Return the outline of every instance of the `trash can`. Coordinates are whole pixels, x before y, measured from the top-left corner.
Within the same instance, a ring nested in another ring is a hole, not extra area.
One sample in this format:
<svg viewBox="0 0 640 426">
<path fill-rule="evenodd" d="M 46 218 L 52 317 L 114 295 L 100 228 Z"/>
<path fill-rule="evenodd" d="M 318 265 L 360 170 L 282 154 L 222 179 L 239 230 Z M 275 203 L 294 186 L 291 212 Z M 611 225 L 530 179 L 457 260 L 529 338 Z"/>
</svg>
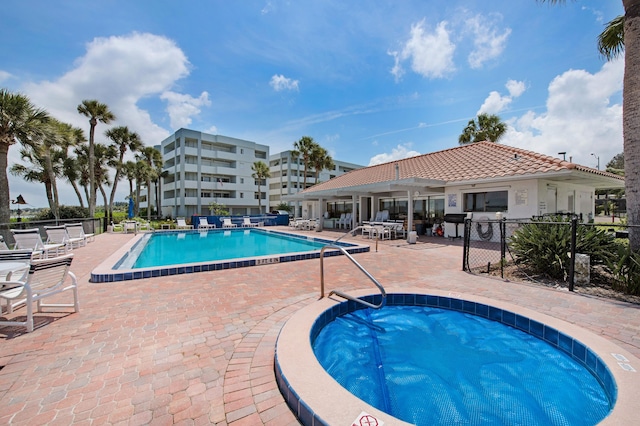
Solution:
<svg viewBox="0 0 640 426">
<path fill-rule="evenodd" d="M 408 243 L 411 244 L 416 244 L 417 238 L 417 232 L 415 231 L 410 231 L 408 234 Z"/>
</svg>

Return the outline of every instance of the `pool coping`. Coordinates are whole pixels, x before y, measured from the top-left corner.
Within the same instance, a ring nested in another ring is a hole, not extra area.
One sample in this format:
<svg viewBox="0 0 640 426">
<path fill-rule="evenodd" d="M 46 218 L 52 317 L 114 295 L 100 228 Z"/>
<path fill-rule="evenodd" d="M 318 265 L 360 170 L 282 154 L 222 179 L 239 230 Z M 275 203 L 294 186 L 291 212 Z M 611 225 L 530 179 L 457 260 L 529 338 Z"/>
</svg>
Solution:
<svg viewBox="0 0 640 426">
<path fill-rule="evenodd" d="M 117 250 L 91 272 L 90 282 L 97 283 L 115 282 L 157 277 L 240 268 L 320 258 L 320 249 L 308 252 L 296 252 L 277 255 L 270 255 L 215 261 L 210 261 L 178 264 L 156 267 L 129 269 L 112 269 L 122 262 L 124 257 L 130 253 L 143 238 L 147 237 L 150 233 L 141 233 Z M 333 240 L 262 228 L 244 228 L 224 229 L 220 228 L 205 231 L 193 230 L 171 230 L 159 231 L 164 234 L 173 233 L 219 232 L 249 230 L 295 237 L 323 243 L 334 243 Z M 369 245 L 347 242 L 337 242 L 336 244 L 342 247 L 350 254 L 362 253 L 370 251 Z M 338 249 L 329 249 L 324 252 L 324 257 L 343 255 Z"/>
<path fill-rule="evenodd" d="M 316 359 L 311 346 L 311 335 L 318 326 L 318 322 L 326 321 L 345 300 L 334 296 L 333 298 L 324 298 L 296 312 L 283 327 L 278 337 L 275 356 L 276 380 L 283 396 L 294 413 L 304 425 L 315 425 L 352 424 L 361 413 L 365 412 L 384 422 L 385 426 L 409 424 L 377 409 L 351 394 L 326 372 Z M 516 323 L 516 318 L 526 318 L 550 328 L 584 345 L 604 362 L 604 367 L 615 380 L 616 400 L 613 411 L 598 424 L 608 425 L 633 424 L 637 419 L 637 402 L 635 398 L 640 392 L 640 383 L 637 372 L 640 368 L 640 360 L 614 343 L 576 325 L 520 306 L 475 295 L 420 288 L 389 288 L 387 292 L 388 297 L 411 294 L 461 301 L 448 308 L 470 313 L 465 301 L 515 314 L 512 321 L 500 321 L 522 330 Z M 375 296 L 371 290 L 361 290 L 350 293 L 354 297 Z M 567 352 L 559 340 L 556 347 Z"/>
</svg>

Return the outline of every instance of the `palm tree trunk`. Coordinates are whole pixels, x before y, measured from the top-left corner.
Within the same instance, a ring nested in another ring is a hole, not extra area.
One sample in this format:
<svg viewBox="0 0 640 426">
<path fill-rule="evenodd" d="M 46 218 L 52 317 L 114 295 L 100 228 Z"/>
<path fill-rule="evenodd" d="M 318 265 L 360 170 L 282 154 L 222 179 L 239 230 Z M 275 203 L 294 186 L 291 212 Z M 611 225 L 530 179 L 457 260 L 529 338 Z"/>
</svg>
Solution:
<svg viewBox="0 0 640 426">
<path fill-rule="evenodd" d="M 115 198 L 116 191 L 121 172 L 121 166 L 123 157 L 121 157 L 119 161 L 119 165 L 116 169 L 116 172 L 114 177 L 112 189 L 110 195 L 108 207 L 108 218 L 107 223 L 111 223 L 113 219 L 113 205 Z M 107 215 L 106 211 L 104 215 Z"/>
<path fill-rule="evenodd" d="M 640 70 L 640 0 L 623 0 L 623 5 L 625 9 L 624 37 L 625 49 L 625 69 L 623 87 L 623 121 L 625 176 L 625 190 L 627 205 L 627 220 L 629 225 L 640 226 L 640 74 L 637 70 Z M 640 228 L 629 227 L 630 248 L 635 251 L 640 250 Z"/>
<path fill-rule="evenodd" d="M 81 208 L 84 208 L 84 203 L 81 192 L 80 192 L 78 187 L 75 181 L 70 181 L 70 183 L 74 190 L 78 198 L 79 202 Z"/>
<path fill-rule="evenodd" d="M 261 194 L 261 186 L 259 182 L 258 187 L 258 191 L 259 209 L 259 213 L 262 214 Z M 261 180 L 257 181 L 260 182 L 260 181 Z"/>
<path fill-rule="evenodd" d="M 104 189 L 102 184 L 101 183 L 98 187 L 102 195 L 103 195 L 104 205 L 105 212 L 107 211 L 108 205 L 108 198 L 105 190 Z M 105 224 L 107 223 L 106 221 Z M 106 216 L 106 213 L 105 214 Z"/>
<path fill-rule="evenodd" d="M 96 199 L 96 193 L 95 164 L 95 147 L 94 140 L 95 128 L 97 124 L 97 120 L 93 116 L 90 121 L 89 153 L 88 165 L 89 173 L 89 197 L 88 201 L 89 207 L 89 215 L 92 219 L 95 215 Z"/>
<path fill-rule="evenodd" d="M 56 220 L 59 220 L 60 217 L 59 212 L 59 203 L 58 192 L 56 182 L 56 177 L 53 168 L 51 157 L 47 149 L 47 153 L 45 156 L 45 163 L 46 171 L 51 189 L 52 196 L 50 202 L 50 207 L 53 214 Z"/>
<path fill-rule="evenodd" d="M 151 182 L 149 178 L 147 181 L 147 220 L 150 221 L 151 219 L 151 195 L 150 190 L 151 192 L 150 184 Z"/>
<path fill-rule="evenodd" d="M 8 151 L 11 141 L 0 140 L 0 194 L 10 194 L 7 174 L 8 160 Z M 3 199 L 0 203 L 0 224 L 8 224 L 10 221 L 10 197 L 6 198 L 2 197 Z"/>
</svg>

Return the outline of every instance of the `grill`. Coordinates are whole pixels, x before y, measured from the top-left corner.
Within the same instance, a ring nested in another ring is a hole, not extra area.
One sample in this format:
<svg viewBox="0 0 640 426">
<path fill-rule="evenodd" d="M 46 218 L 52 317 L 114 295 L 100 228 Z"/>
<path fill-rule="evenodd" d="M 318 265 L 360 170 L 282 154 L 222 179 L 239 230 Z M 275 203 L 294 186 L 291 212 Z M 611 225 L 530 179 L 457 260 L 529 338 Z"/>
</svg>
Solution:
<svg viewBox="0 0 640 426">
<path fill-rule="evenodd" d="M 458 225 L 464 222 L 466 218 L 467 214 L 465 213 L 458 214 L 454 213 L 449 213 L 451 214 L 445 214 L 444 217 L 444 221 L 450 223 L 454 223 L 456 226 L 456 231 L 455 236 L 450 236 L 449 234 L 448 238 L 454 239 L 457 238 L 461 238 L 461 236 L 459 236 L 458 229 Z"/>
</svg>

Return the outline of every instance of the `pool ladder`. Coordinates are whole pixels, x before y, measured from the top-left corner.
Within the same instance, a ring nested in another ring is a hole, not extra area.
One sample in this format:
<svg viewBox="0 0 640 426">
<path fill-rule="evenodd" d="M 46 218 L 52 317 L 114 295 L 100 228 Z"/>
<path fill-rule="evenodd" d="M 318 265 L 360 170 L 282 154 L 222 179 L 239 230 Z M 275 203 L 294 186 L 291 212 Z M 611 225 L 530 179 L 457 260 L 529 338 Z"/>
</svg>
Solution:
<svg viewBox="0 0 640 426">
<path fill-rule="evenodd" d="M 353 301 L 373 309 L 378 309 L 384 306 L 386 302 L 386 292 L 382 285 L 359 263 L 355 260 L 351 254 L 346 251 L 343 247 L 337 244 L 340 239 L 349 234 L 353 234 L 357 230 L 363 228 L 359 226 L 349 231 L 329 244 L 324 246 L 320 252 L 320 279 L 321 283 L 320 298 L 324 298 L 324 254 L 327 249 L 338 249 L 344 255 L 370 279 L 380 291 L 382 298 L 380 304 L 376 305 L 347 294 L 336 290 L 332 290 L 327 297 L 331 297 L 332 295 L 336 295 L 345 299 Z"/>
</svg>

